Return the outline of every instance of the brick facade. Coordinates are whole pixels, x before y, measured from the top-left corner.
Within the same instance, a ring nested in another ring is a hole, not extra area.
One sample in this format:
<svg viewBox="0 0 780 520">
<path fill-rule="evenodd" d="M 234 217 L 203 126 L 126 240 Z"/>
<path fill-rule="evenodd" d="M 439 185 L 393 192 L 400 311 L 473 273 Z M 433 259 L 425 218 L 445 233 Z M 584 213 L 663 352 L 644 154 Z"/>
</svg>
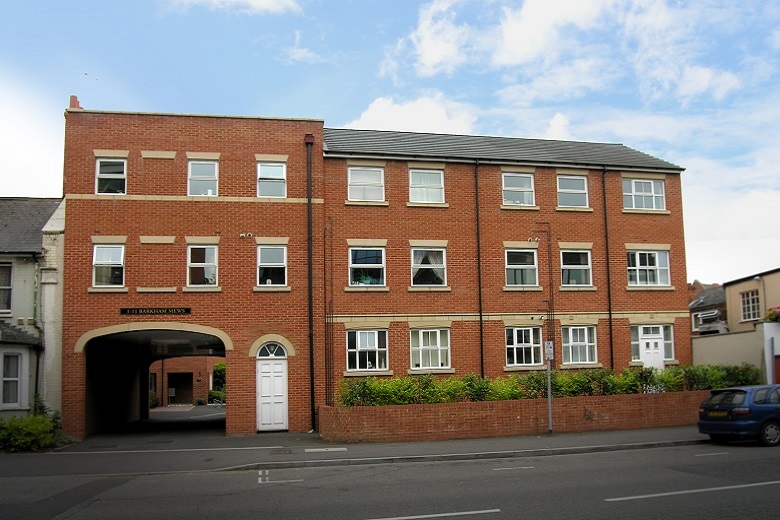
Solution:
<svg viewBox="0 0 780 520">
<path fill-rule="evenodd" d="M 66 112 L 65 169 L 66 223 L 63 322 L 63 424 L 77 438 L 107 428 L 100 420 L 107 402 L 126 412 L 117 422 L 144 417 L 143 392 L 150 363 L 175 351 L 177 340 L 199 338 L 224 346 L 227 386 L 227 434 L 246 434 L 258 431 L 258 351 L 264 344 L 282 344 L 287 352 L 287 407 L 290 431 L 306 431 L 317 425 L 312 410 L 332 400 L 339 378 L 370 375 L 385 377 L 427 372 L 442 375 L 476 373 L 491 377 L 544 366 L 507 366 L 506 327 L 542 327 L 544 339 L 554 332 L 554 368 L 625 368 L 632 364 L 631 327 L 646 323 L 674 327 L 673 357 L 664 363 L 691 364 L 679 168 L 635 174 L 664 180 L 666 211 L 625 211 L 621 180 L 634 173 L 619 168 L 526 166 L 521 170 L 534 174 L 535 206 L 527 209 L 502 204 L 502 162 L 481 163 L 437 157 L 342 157 L 329 152 L 322 121 L 82 111 L 76 104 Z M 662 287 L 628 286 L 626 250 L 648 248 L 668 252 L 671 283 Z M 348 370 L 347 338 L 350 331 L 387 331 L 387 366 L 380 370 Z M 410 332 L 417 329 L 446 330 L 450 337 L 448 365 L 432 371 L 413 368 L 410 356 Z M 349 249 L 368 245 L 383 248 L 385 284 L 372 287 L 350 284 Z M 446 284 L 440 287 L 412 287 L 412 248 L 431 246 L 446 251 Z M 213 287 L 192 289 L 187 282 L 187 246 L 206 243 L 218 248 L 218 283 Z M 124 245 L 124 282 L 110 289 L 93 287 L 93 251 L 96 244 Z M 383 166 L 384 200 L 378 203 L 348 201 L 348 167 L 362 164 Z M 277 289 L 257 286 L 257 246 L 266 243 L 286 245 L 286 287 Z M 537 252 L 538 284 L 530 288 L 506 287 L 505 249 L 520 245 Z M 410 204 L 409 169 L 439 167 L 444 177 L 444 204 Z M 590 363 L 563 363 L 561 328 L 572 325 L 594 327 L 597 349 Z M 587 287 L 564 287 L 561 283 L 561 249 L 585 248 L 590 252 L 592 283 Z M 218 194 L 188 197 L 188 159 L 205 157 L 218 162 Z M 257 162 L 265 157 L 286 163 L 286 198 L 257 197 Z M 126 193 L 96 195 L 96 159 L 109 156 L 126 161 Z M 587 178 L 589 206 L 577 211 L 557 206 L 557 176 L 572 172 Z M 307 204 L 307 134 L 311 136 L 312 204 Z M 187 309 L 183 314 L 121 314 L 126 309 Z M 104 372 L 121 376 L 123 391 L 115 390 Z M 309 239 L 313 294 L 308 293 Z M 309 301 L 313 307 L 311 338 L 309 334 Z M 307 234 L 310 207 L 313 234 Z"/>
</svg>

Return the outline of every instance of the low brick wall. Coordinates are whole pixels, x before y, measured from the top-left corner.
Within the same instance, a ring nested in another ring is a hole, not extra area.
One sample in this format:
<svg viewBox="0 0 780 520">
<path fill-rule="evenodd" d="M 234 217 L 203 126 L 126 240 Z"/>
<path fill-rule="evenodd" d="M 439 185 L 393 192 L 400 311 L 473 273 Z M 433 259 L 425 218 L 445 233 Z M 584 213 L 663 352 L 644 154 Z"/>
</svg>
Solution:
<svg viewBox="0 0 780 520">
<path fill-rule="evenodd" d="M 319 433 L 325 441 L 337 443 L 419 441 L 543 434 L 548 431 L 547 399 L 530 400 L 446 403 L 441 404 L 364 407 L 319 407 Z M 553 431 L 560 433 L 676 426 L 695 424 L 698 417 L 698 407 L 709 391 L 642 394 L 592 397 L 560 398 L 553 400 Z"/>
</svg>

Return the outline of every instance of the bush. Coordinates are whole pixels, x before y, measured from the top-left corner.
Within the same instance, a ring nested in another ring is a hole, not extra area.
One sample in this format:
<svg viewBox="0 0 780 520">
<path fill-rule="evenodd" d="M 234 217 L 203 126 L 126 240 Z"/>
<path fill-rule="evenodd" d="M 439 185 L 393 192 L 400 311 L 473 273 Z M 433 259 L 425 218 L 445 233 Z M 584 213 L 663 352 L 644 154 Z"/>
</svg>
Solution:
<svg viewBox="0 0 780 520">
<path fill-rule="evenodd" d="M 224 390 L 209 390 L 208 399 L 208 403 L 225 404 L 226 402 L 226 394 Z"/>
<path fill-rule="evenodd" d="M 47 415 L 38 414 L 25 417 L 12 417 L 6 420 L 0 420 L 0 449 L 9 452 L 34 451 L 41 451 L 55 446 L 57 437 L 55 430 L 55 421 Z"/>
<path fill-rule="evenodd" d="M 399 378 L 379 379 L 373 377 L 344 379 L 339 382 L 338 399 L 339 406 L 370 406 L 436 403 L 470 401 L 533 399 L 547 397 L 547 374 L 541 370 L 491 379 L 474 374 L 468 374 L 461 377 L 438 378 L 432 375 L 408 376 Z M 699 390 L 759 383 L 760 377 L 758 369 L 750 365 L 732 366 L 710 366 L 669 367 L 662 372 L 652 368 L 627 368 L 618 374 L 606 369 L 551 371 L 552 397 L 574 397 L 586 395 L 595 396 Z"/>
<path fill-rule="evenodd" d="M 159 400 L 158 396 L 154 393 L 150 393 L 149 398 L 149 407 L 150 409 L 159 406 Z"/>
</svg>

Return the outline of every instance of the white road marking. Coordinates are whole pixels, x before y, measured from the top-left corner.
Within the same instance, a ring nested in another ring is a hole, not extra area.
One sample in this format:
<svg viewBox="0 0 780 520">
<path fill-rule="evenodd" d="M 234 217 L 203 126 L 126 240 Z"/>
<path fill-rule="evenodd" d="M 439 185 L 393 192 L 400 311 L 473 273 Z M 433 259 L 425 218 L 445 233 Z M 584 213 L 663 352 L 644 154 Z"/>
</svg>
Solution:
<svg viewBox="0 0 780 520">
<path fill-rule="evenodd" d="M 258 484 L 277 484 L 288 483 L 303 482 L 303 479 L 285 480 L 278 480 L 270 481 L 269 470 L 259 470 L 258 473 Z"/>
<path fill-rule="evenodd" d="M 509 467 L 493 468 L 493 471 L 504 471 L 508 470 L 529 469 L 535 469 L 535 467 L 531 466 L 524 466 L 520 467 Z"/>
<path fill-rule="evenodd" d="M 387 517 L 372 519 L 368 520 L 412 520 L 432 518 L 437 518 L 461 516 L 477 515 L 481 514 L 500 513 L 501 509 L 492 509 L 488 510 L 470 511 L 423 515 L 396 517 Z"/>
<path fill-rule="evenodd" d="M 702 457 L 713 456 L 726 455 L 731 454 L 728 452 L 714 452 L 716 453 L 712 453 L 698 454 L 694 456 L 696 457 Z"/>
<path fill-rule="evenodd" d="M 771 481 L 748 484 L 728 486 L 678 491 L 672 492 L 624 497 L 612 498 L 604 499 L 608 502 L 615 502 L 637 500 L 675 496 L 703 493 L 715 492 L 749 488 L 776 485 L 780 485 L 780 480 L 776 481 Z"/>
<path fill-rule="evenodd" d="M 346 448 L 310 448 L 303 450 L 307 453 L 324 452 L 345 452 L 349 450 Z"/>
</svg>

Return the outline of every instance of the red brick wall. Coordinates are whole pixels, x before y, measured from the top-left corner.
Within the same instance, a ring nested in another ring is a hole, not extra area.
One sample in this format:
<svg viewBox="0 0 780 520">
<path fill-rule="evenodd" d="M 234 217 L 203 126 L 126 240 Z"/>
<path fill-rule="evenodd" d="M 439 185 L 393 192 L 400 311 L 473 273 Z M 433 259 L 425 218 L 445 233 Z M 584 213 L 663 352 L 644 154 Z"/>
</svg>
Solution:
<svg viewBox="0 0 780 520">
<path fill-rule="evenodd" d="M 314 197 L 322 199 L 322 121 L 156 115 L 68 111 L 66 117 L 64 181 L 67 206 L 64 261 L 63 344 L 63 424 L 67 432 L 78 439 L 95 431 L 87 410 L 88 391 L 85 385 L 86 358 L 92 345 L 88 342 L 85 353 L 73 351 L 80 337 L 98 328 L 142 323 L 153 329 L 155 322 L 168 321 L 210 327 L 228 335 L 234 347 L 226 352 L 227 376 L 227 432 L 234 435 L 256 432 L 256 404 L 255 359 L 248 355 L 252 343 L 265 334 L 279 334 L 291 342 L 296 354 L 288 359 L 290 431 L 305 431 L 311 428 L 309 396 L 309 347 L 307 324 L 307 275 L 306 134 L 314 134 L 313 173 Z M 125 293 L 89 293 L 92 282 L 92 236 L 125 236 Z M 240 233 L 251 233 L 256 237 L 288 237 L 288 292 L 255 293 L 256 247 L 254 238 L 240 238 Z M 219 237 L 219 282 L 221 293 L 185 293 L 187 236 Z M 95 196 L 95 149 L 129 150 L 127 162 L 127 196 Z M 219 199 L 187 198 L 187 152 L 219 152 Z M 256 203 L 256 154 L 287 154 L 287 201 Z M 120 315 L 120 307 L 188 307 L 192 313 L 179 316 L 146 316 Z M 314 256 L 315 313 L 322 316 L 321 253 Z M 313 214 L 315 250 L 322 251 L 322 203 L 315 201 Z M 141 244 L 140 236 L 175 236 L 173 244 Z M 142 158 L 143 150 L 176 151 L 175 159 Z M 176 287 L 176 292 L 137 292 L 138 287 Z M 317 343 L 322 344 L 322 329 L 314 330 Z"/>
<path fill-rule="evenodd" d="M 189 356 L 191 357 L 173 358 L 157 361 L 150 366 L 149 372 L 157 376 L 157 384 L 156 393 L 159 405 L 164 407 L 168 402 L 168 382 L 167 375 L 171 373 L 188 373 L 192 374 L 193 397 L 190 404 L 196 404 L 199 399 L 204 403 L 208 403 L 209 384 L 214 365 L 220 362 L 224 362 L 224 358 Z"/>
<path fill-rule="evenodd" d="M 510 401 L 446 403 L 440 404 L 366 407 L 335 407 L 319 406 L 320 434 L 326 442 L 341 443 L 374 442 L 405 442 L 522 435 L 538 435 L 548 432 L 548 411 L 546 398 Z M 568 398 L 553 399 L 553 432 L 563 433 L 677 426 L 694 424 L 697 420 L 699 406 L 709 391 Z"/>
</svg>

